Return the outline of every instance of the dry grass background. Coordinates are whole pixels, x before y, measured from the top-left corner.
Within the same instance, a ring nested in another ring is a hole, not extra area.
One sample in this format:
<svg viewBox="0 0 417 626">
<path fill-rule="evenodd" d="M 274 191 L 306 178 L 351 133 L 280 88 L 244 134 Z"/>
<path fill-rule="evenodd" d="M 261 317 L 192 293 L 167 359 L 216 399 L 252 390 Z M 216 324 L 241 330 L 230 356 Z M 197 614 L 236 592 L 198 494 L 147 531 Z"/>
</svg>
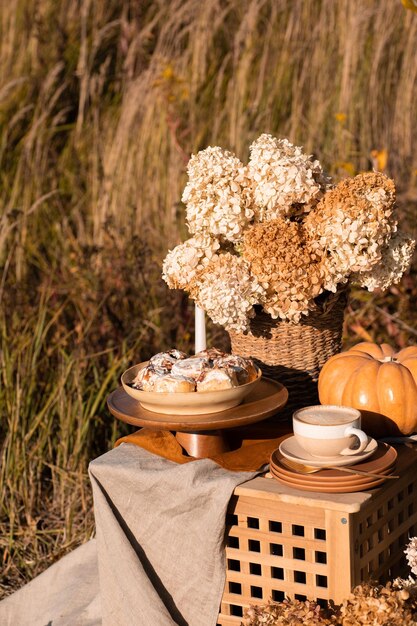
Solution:
<svg viewBox="0 0 417 626">
<path fill-rule="evenodd" d="M 377 165 L 396 179 L 402 223 L 416 235 L 417 182 L 416 123 L 417 79 L 417 15 L 404 9 L 398 0 L 146 0 L 59 0 L 18 0 L 2 4 L 0 11 L 0 213 L 1 468 L 0 545 L 2 556 L 1 592 L 8 594 L 93 533 L 92 503 L 86 471 L 89 460 L 110 447 L 120 429 L 106 413 L 105 398 L 126 366 L 170 345 L 188 349 L 192 340 L 192 314 L 184 296 L 167 290 L 159 277 L 162 255 L 185 236 L 181 196 L 189 154 L 212 143 L 224 146 L 246 159 L 250 142 L 265 130 L 291 139 L 315 154 L 336 179 Z M 346 344 L 365 338 L 385 339 L 399 346 L 416 341 L 415 282 L 413 273 L 384 296 L 355 292 L 346 320 Z M 224 339 L 219 331 L 211 327 L 212 340 Z"/>
</svg>

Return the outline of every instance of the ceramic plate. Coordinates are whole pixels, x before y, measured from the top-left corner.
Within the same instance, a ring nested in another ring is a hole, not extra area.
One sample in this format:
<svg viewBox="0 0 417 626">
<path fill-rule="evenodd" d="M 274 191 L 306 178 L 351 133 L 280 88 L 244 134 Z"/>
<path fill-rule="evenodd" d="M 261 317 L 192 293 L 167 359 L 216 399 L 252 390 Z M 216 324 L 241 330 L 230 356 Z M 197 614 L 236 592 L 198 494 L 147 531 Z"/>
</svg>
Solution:
<svg viewBox="0 0 417 626">
<path fill-rule="evenodd" d="M 285 477 L 291 478 L 308 476 L 316 481 L 324 481 L 328 482 L 339 481 L 346 481 L 348 474 L 337 469 L 328 469 L 324 468 L 315 473 L 310 475 L 297 473 L 296 471 L 287 467 L 281 462 L 286 460 L 277 448 L 271 455 L 270 460 L 270 466 L 275 470 Z M 373 455 L 361 463 L 350 466 L 353 470 L 357 466 L 358 469 L 375 473 L 388 473 L 392 471 L 397 459 L 397 452 L 393 447 L 385 443 L 379 442 L 376 450 Z M 361 478 L 357 473 L 354 477 L 357 481 Z"/>
<path fill-rule="evenodd" d="M 325 467 L 329 465 L 335 467 L 337 466 L 354 465 L 361 462 L 369 457 L 376 451 L 378 444 L 375 440 L 371 438 L 366 448 L 360 453 L 347 456 L 340 455 L 335 457 L 316 457 L 311 455 L 302 448 L 298 443 L 294 435 L 280 443 L 279 449 L 280 453 L 286 458 L 298 463 L 310 465 L 314 467 Z"/>
<path fill-rule="evenodd" d="M 294 489 L 305 491 L 320 493 L 352 493 L 360 491 L 367 491 L 380 485 L 387 479 L 384 477 L 377 479 L 370 478 L 368 483 L 359 485 L 347 484 L 323 485 L 322 482 L 320 485 L 316 485 L 309 483 L 298 483 L 296 484 L 278 475 L 273 471 L 270 471 L 273 477 L 280 482 Z"/>
<path fill-rule="evenodd" d="M 310 483 L 313 485 L 333 486 L 350 484 L 355 485 L 369 482 L 369 480 L 373 480 L 375 478 L 373 477 L 362 476 L 353 474 L 351 475 L 347 474 L 343 477 L 332 479 L 323 479 L 314 474 L 298 474 L 294 472 L 291 476 L 280 471 L 280 469 L 274 466 L 270 466 L 270 472 L 290 482 L 299 483 L 297 482 L 306 483 Z M 394 468 L 392 467 L 382 472 L 377 472 L 381 477 L 393 474 Z"/>
<path fill-rule="evenodd" d="M 345 473 L 344 477 L 329 479 L 324 479 L 317 477 L 317 474 L 298 474 L 294 472 L 291 476 L 280 471 L 280 469 L 274 466 L 270 466 L 270 471 L 276 476 L 281 478 L 286 481 L 296 484 L 310 484 L 318 489 L 322 486 L 358 486 L 365 485 L 371 481 L 378 479 L 378 477 L 367 476 L 363 476 Z M 380 478 L 382 478 L 393 473 L 394 468 L 392 467 L 380 473 Z"/>
<path fill-rule="evenodd" d="M 220 412 L 234 407 L 240 404 L 247 395 L 252 392 L 261 379 L 262 373 L 258 367 L 258 377 L 250 382 L 231 389 L 212 391 L 183 393 L 167 392 L 147 392 L 132 388 L 129 384 L 134 380 L 138 372 L 146 366 L 149 362 L 144 362 L 130 368 L 123 373 L 121 380 L 123 387 L 127 394 L 139 402 L 147 410 L 159 413 L 173 415 L 201 415 Z"/>
</svg>

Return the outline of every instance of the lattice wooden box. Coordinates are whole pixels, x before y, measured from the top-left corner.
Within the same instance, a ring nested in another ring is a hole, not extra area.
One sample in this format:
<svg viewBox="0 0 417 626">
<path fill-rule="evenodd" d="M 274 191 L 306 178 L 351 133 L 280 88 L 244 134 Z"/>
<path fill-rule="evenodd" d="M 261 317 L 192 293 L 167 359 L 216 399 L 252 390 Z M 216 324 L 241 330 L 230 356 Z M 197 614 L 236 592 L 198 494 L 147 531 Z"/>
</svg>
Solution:
<svg viewBox="0 0 417 626">
<path fill-rule="evenodd" d="M 400 479 L 388 481 L 378 489 L 351 494 L 315 494 L 288 488 L 273 479 L 259 477 L 237 488 L 230 503 L 228 512 L 226 549 L 227 569 L 226 582 L 218 622 L 222 626 L 240 625 L 244 609 L 250 605 L 264 603 L 271 599 L 281 602 L 284 598 L 315 599 L 324 604 L 330 599 L 338 603 L 345 599 L 353 586 L 369 579 L 384 581 L 409 574 L 403 551 L 410 537 L 417 535 L 417 449 L 399 445 L 397 469 Z"/>
</svg>

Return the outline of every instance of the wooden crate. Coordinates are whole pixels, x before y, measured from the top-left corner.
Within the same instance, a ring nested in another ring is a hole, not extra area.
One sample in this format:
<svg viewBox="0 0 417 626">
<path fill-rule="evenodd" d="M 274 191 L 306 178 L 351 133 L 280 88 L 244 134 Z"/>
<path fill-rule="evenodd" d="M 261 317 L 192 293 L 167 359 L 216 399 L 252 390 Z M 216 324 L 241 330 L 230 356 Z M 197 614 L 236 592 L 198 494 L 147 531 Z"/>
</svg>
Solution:
<svg viewBox="0 0 417 626">
<path fill-rule="evenodd" d="M 355 585 L 367 580 L 385 581 L 400 576 L 408 577 L 409 571 L 403 552 L 409 538 L 417 535 L 417 449 L 400 445 L 396 472 L 401 477 L 397 480 L 389 480 L 381 487 L 368 492 L 348 494 L 320 494 L 304 492 L 287 487 L 274 479 L 259 477 L 237 488 L 228 508 L 226 548 L 226 582 L 217 625 L 228 626 L 240 624 L 244 609 L 250 605 L 265 603 L 270 599 L 281 601 L 286 597 L 298 599 L 314 599 L 324 604 L 331 599 L 338 603 L 345 599 Z"/>
</svg>

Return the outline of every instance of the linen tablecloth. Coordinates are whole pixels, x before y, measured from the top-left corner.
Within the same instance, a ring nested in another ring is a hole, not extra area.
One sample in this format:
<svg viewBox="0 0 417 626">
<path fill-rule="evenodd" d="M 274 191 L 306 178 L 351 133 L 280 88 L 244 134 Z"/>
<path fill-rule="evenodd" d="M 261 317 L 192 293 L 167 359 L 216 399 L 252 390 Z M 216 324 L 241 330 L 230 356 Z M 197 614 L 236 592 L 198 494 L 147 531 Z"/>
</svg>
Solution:
<svg viewBox="0 0 417 626">
<path fill-rule="evenodd" d="M 64 557 L 18 591 L 0 602 L 0 626 L 98 626 L 102 624 L 100 599 L 96 540 L 92 539 Z"/>
<path fill-rule="evenodd" d="M 93 488 L 97 534 L 98 558 L 103 624 L 129 626 L 136 624 L 146 626 L 215 626 L 225 579 L 224 533 L 227 505 L 235 487 L 253 476 L 252 472 L 230 472 L 208 459 L 180 465 L 131 444 L 121 446 L 90 463 L 90 475 Z"/>
<path fill-rule="evenodd" d="M 227 505 L 235 487 L 253 476 L 253 472 L 232 472 L 207 459 L 181 465 L 153 454 L 137 446 L 125 443 L 90 463 L 90 475 L 93 489 L 97 538 L 64 558 L 22 589 L 0 603 L 0 626 L 138 626 L 215 626 L 225 579 L 225 569 L 223 545 Z"/>
<path fill-rule="evenodd" d="M 162 626 L 215 626 L 225 579 L 224 533 L 227 507 L 235 486 L 256 476 L 289 428 L 285 423 L 264 423 L 233 432 L 233 450 L 213 459 L 195 460 L 185 456 L 172 433 L 142 430 L 119 440 L 118 447 L 93 461 L 89 469 L 93 490 L 97 537 L 66 556 L 16 593 L 0 603 L 0 626 Z"/>
</svg>

